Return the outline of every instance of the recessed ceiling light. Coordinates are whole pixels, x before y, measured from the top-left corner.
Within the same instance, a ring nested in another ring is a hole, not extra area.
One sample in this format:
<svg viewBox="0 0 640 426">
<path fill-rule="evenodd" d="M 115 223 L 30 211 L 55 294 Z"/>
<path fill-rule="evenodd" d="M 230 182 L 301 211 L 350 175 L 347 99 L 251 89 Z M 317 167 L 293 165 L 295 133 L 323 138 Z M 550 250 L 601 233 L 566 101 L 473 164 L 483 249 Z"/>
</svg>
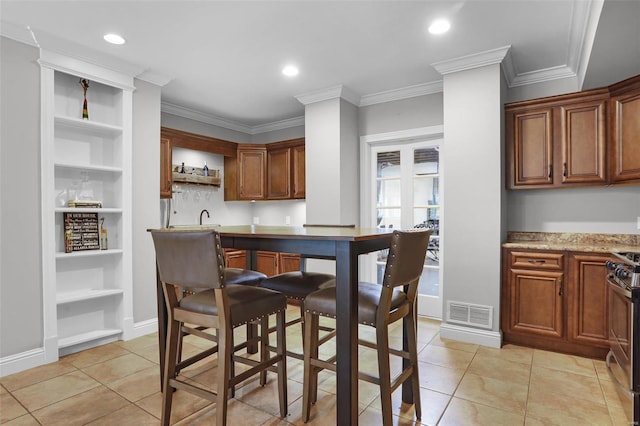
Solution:
<svg viewBox="0 0 640 426">
<path fill-rule="evenodd" d="M 108 34 L 104 35 L 104 40 L 112 44 L 121 45 L 125 43 L 125 39 L 119 35 L 110 33 L 111 34 Z"/>
<path fill-rule="evenodd" d="M 299 71 L 297 67 L 293 65 L 288 65 L 283 68 L 282 73 L 286 76 L 292 77 L 298 75 Z"/>
<path fill-rule="evenodd" d="M 434 21 L 433 21 L 429 27 L 428 30 L 431 34 L 442 34 L 446 32 L 450 29 L 450 24 L 448 20 L 444 19 L 438 19 Z"/>
</svg>

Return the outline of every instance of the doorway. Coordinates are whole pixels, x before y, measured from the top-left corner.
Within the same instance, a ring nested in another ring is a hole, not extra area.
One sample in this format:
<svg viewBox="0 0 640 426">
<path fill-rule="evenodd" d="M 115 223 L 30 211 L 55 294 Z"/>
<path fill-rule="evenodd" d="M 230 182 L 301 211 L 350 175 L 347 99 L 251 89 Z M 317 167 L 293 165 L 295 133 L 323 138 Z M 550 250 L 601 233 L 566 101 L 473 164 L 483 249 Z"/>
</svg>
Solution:
<svg viewBox="0 0 640 426">
<path fill-rule="evenodd" d="M 412 139 L 405 140 L 391 140 L 367 144 L 365 157 L 368 164 L 363 175 L 368 183 L 364 189 L 367 193 L 363 198 L 363 227 L 368 225 L 388 229 L 430 228 L 432 233 L 418 290 L 418 315 L 442 319 L 442 277 L 440 244 L 442 225 L 442 165 L 440 161 L 440 151 L 442 147 L 442 139 Z M 366 275 L 381 284 L 386 261 L 386 250 L 368 256 L 363 265 Z"/>
</svg>

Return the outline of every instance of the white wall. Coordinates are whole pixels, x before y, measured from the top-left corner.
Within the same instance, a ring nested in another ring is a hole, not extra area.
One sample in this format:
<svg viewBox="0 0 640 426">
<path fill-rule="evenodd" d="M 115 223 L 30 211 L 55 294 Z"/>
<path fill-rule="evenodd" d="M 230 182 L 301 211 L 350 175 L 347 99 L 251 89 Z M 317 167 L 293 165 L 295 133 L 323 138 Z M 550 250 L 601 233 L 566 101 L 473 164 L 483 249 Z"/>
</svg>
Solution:
<svg viewBox="0 0 640 426">
<path fill-rule="evenodd" d="M 359 108 L 359 135 L 365 135 L 377 134 L 440 125 L 443 123 L 443 94 L 440 92 L 435 94 L 426 95 L 395 101 L 376 104 Z"/>
<path fill-rule="evenodd" d="M 134 328 L 139 328 L 141 322 L 153 320 L 157 317 L 155 259 L 155 253 L 151 237 L 146 229 L 160 227 L 158 199 L 160 178 L 159 174 L 160 152 L 159 148 L 160 132 L 160 87 L 140 80 L 134 80 L 136 89 L 133 93 L 133 122 L 132 165 L 133 196 L 132 205 L 132 240 L 133 256 L 132 263 Z M 143 333 L 148 330 L 143 328 L 138 332 Z"/>
<path fill-rule="evenodd" d="M 43 308 L 41 238 L 40 97 L 40 68 L 37 62 L 39 55 L 38 49 L 0 36 L 0 151 L 0 358 L 43 347 Z"/>
<path fill-rule="evenodd" d="M 640 215 L 640 186 L 611 186 L 607 187 L 543 190 L 509 191 L 507 199 L 508 211 L 507 224 L 509 231 L 550 232 L 600 233 L 609 234 L 636 234 L 640 232 L 637 227 L 637 219 Z"/>
</svg>

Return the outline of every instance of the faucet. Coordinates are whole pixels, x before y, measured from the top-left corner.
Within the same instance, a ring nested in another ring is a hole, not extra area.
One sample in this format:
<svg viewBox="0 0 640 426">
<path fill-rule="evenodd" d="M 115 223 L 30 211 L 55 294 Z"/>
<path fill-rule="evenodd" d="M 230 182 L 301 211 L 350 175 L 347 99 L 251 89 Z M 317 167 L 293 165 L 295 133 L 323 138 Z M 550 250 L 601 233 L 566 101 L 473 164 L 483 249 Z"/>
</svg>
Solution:
<svg viewBox="0 0 640 426">
<path fill-rule="evenodd" d="M 210 217 L 208 210 L 204 209 L 200 212 L 199 224 L 202 225 L 203 218 L 202 220 L 203 213 L 206 213 L 207 217 L 207 218 L 211 218 Z"/>
</svg>

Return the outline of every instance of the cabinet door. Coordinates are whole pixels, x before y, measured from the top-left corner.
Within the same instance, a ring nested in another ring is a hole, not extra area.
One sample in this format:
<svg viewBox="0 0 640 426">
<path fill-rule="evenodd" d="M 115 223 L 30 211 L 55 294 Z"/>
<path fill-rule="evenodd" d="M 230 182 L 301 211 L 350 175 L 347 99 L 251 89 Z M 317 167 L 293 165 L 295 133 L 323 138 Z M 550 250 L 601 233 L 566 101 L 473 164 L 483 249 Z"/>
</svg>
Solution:
<svg viewBox="0 0 640 426">
<path fill-rule="evenodd" d="M 572 254 L 569 259 L 569 273 L 567 289 L 568 309 L 568 335 L 569 339 L 576 342 L 604 347 L 608 347 L 608 294 L 606 280 L 607 270 L 604 263 L 611 258 L 606 255 L 584 254 Z"/>
<path fill-rule="evenodd" d="M 507 112 L 507 136 L 510 149 L 508 153 L 509 171 L 510 175 L 509 182 L 510 187 L 523 187 L 535 185 L 553 185 L 553 168 L 552 164 L 553 154 L 552 125 L 552 108 L 544 108 L 519 112 Z"/>
<path fill-rule="evenodd" d="M 291 148 L 283 148 L 285 149 L 267 150 L 267 199 L 284 199 L 291 198 Z"/>
<path fill-rule="evenodd" d="M 225 263 L 226 267 L 246 269 L 247 265 L 246 251 L 242 250 L 225 250 Z"/>
<path fill-rule="evenodd" d="M 636 180 L 640 180 L 640 86 L 636 89 L 624 94 L 612 96 L 610 104 L 611 108 L 610 116 L 611 126 L 611 183 Z"/>
<path fill-rule="evenodd" d="M 269 277 L 278 274 L 278 252 L 260 251 L 256 252 L 256 267 L 258 271 L 263 273 Z"/>
<path fill-rule="evenodd" d="M 607 179 L 606 172 L 606 152 L 605 148 L 606 136 L 606 99 L 597 100 L 562 106 L 558 108 L 560 116 L 560 133 L 559 138 L 561 142 L 562 164 L 557 164 L 563 168 L 561 180 L 562 184 L 606 183 Z"/>
<path fill-rule="evenodd" d="M 293 253 L 279 253 L 279 273 L 298 271 L 300 270 L 300 255 Z"/>
<path fill-rule="evenodd" d="M 238 171 L 239 199 L 251 200 L 256 199 L 265 199 L 265 175 L 266 149 L 249 149 L 247 150 L 238 150 Z"/>
<path fill-rule="evenodd" d="M 172 148 L 170 139 L 166 138 L 161 138 L 160 143 L 160 198 L 172 198 Z"/>
<path fill-rule="evenodd" d="M 510 331 L 546 337 L 563 338 L 563 272 L 558 272 L 531 270 L 511 269 L 509 277 L 509 303 L 510 307 L 508 327 Z"/>
<path fill-rule="evenodd" d="M 305 145 L 301 145 L 292 148 L 292 157 L 293 185 L 292 198 L 306 198 L 306 175 L 305 152 Z"/>
</svg>

